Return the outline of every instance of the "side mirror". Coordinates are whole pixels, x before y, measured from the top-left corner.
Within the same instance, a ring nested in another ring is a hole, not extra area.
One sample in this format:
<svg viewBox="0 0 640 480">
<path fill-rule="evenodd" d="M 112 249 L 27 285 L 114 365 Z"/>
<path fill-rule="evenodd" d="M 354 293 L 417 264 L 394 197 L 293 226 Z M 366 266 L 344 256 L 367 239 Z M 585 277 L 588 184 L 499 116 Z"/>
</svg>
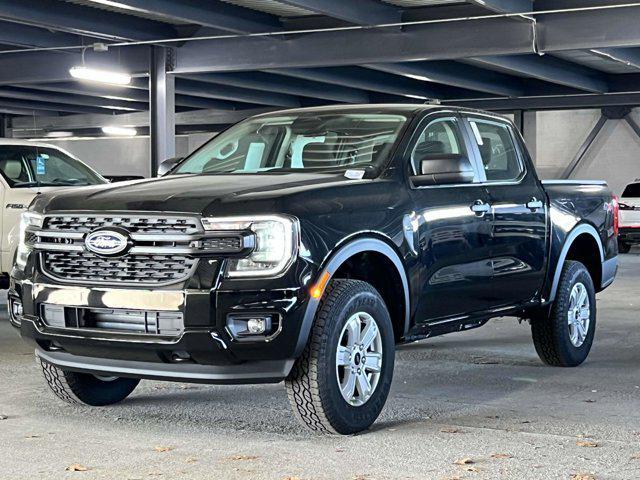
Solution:
<svg viewBox="0 0 640 480">
<path fill-rule="evenodd" d="M 475 173 L 472 165 L 468 158 L 464 155 L 458 154 L 431 154 L 422 157 L 420 164 L 421 174 L 411 177 L 413 184 L 417 186 L 439 185 L 448 184 L 473 183 L 475 177 Z"/>
<path fill-rule="evenodd" d="M 161 177 L 164 176 L 174 168 L 179 162 L 183 160 L 184 157 L 175 157 L 162 161 L 158 167 L 157 176 Z"/>
</svg>

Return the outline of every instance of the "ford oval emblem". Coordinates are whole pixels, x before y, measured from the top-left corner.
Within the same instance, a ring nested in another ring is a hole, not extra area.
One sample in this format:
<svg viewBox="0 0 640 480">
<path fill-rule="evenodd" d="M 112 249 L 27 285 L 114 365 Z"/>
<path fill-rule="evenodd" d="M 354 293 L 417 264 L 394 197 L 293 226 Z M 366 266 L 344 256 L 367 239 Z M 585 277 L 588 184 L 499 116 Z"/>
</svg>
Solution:
<svg viewBox="0 0 640 480">
<path fill-rule="evenodd" d="M 85 246 L 90 251 L 100 255 L 115 255 L 125 250 L 128 245 L 128 238 L 121 233 L 110 230 L 99 230 L 88 234 L 85 240 Z"/>
</svg>

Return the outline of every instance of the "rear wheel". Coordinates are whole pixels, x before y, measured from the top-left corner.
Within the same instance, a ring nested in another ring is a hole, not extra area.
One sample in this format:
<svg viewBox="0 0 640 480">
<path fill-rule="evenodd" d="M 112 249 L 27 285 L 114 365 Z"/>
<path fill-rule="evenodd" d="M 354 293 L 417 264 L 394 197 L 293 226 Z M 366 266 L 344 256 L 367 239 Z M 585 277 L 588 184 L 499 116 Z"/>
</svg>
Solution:
<svg viewBox="0 0 640 480">
<path fill-rule="evenodd" d="M 596 308 L 595 291 L 592 279 L 587 269 L 582 263 L 575 261 L 567 261 L 564 266 L 559 283 L 555 301 L 548 316 L 537 318 L 532 321 L 532 336 L 537 353 L 543 362 L 553 366 L 573 367 L 579 365 L 585 361 L 590 351 L 594 339 L 596 323 Z"/>
<path fill-rule="evenodd" d="M 103 406 L 118 403 L 130 395 L 139 383 L 139 379 L 122 378 L 113 376 L 105 376 L 74 372 L 61 369 L 38 358 L 38 362 L 42 369 L 45 380 L 56 396 L 65 401 L 72 404 L 84 404 L 94 406 Z"/>
<path fill-rule="evenodd" d="M 296 362 L 286 382 L 287 389 L 292 408 L 303 425 L 318 433 L 352 434 L 367 429 L 379 415 L 386 401 L 392 380 L 395 351 L 393 329 L 387 308 L 379 293 L 368 283 L 355 280 L 334 280 L 327 290 L 317 313 L 309 341 L 302 355 Z"/>
<path fill-rule="evenodd" d="M 619 253 L 629 253 L 630 249 L 631 249 L 631 245 L 627 243 L 620 241 L 618 243 L 618 249 Z"/>
</svg>

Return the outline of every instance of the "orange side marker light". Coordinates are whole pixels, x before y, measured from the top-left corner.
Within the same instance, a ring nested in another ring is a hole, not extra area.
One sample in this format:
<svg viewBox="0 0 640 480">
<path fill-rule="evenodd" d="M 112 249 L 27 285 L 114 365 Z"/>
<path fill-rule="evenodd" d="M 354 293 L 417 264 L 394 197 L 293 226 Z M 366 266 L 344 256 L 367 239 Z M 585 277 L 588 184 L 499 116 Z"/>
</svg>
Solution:
<svg viewBox="0 0 640 480">
<path fill-rule="evenodd" d="M 311 297 L 315 299 L 320 299 L 323 294 L 330 277 L 329 273 L 326 270 L 321 276 L 318 282 L 311 288 L 310 293 Z"/>
</svg>

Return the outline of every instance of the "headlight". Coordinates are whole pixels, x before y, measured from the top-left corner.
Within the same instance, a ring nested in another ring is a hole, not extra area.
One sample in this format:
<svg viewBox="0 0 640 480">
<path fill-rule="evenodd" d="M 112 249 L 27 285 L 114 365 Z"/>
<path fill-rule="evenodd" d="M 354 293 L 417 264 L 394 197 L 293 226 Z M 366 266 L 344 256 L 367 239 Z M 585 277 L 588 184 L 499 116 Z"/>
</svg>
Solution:
<svg viewBox="0 0 640 480">
<path fill-rule="evenodd" d="M 16 266 L 21 269 L 25 268 L 28 256 L 32 249 L 32 246 L 29 237 L 32 231 L 42 228 L 43 224 L 43 216 L 34 212 L 28 211 L 23 213 L 22 212 L 19 230 L 19 237 L 16 258 Z"/>
<path fill-rule="evenodd" d="M 217 218 L 203 218 L 202 222 L 206 231 L 227 231 L 250 230 L 254 232 L 256 239 L 256 247 L 248 257 L 229 260 L 227 276 L 234 277 L 276 276 L 286 270 L 290 265 L 297 252 L 298 242 L 298 225 L 296 220 L 283 216 L 274 215 L 268 216 Z"/>
</svg>

